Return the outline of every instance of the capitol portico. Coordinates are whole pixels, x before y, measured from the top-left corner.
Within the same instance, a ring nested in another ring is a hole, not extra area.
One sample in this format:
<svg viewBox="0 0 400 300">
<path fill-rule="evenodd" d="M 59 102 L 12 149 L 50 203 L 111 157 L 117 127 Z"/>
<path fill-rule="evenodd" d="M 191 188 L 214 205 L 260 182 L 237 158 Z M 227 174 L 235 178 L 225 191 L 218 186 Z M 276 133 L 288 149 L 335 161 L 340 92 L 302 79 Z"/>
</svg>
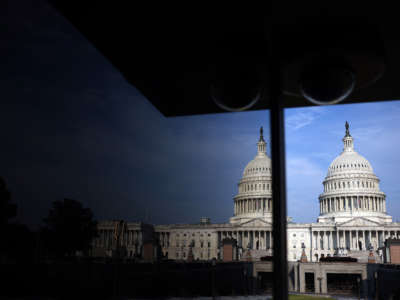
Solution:
<svg viewBox="0 0 400 300">
<path fill-rule="evenodd" d="M 386 212 L 386 194 L 380 190 L 379 179 L 375 174 L 369 161 L 355 151 L 353 138 L 350 133 L 349 126 L 346 121 L 342 152 L 330 165 L 323 183 L 323 192 L 318 196 L 320 213 L 316 223 L 294 223 L 288 216 L 287 225 L 288 261 L 299 261 L 304 248 L 308 261 L 318 261 L 322 256 L 349 255 L 365 262 L 370 248 L 374 249 L 376 260 L 380 259 L 376 250 L 383 246 L 386 238 L 400 238 L 400 223 L 392 222 L 392 217 Z M 227 237 L 236 244 L 236 259 L 244 259 L 244 254 L 256 260 L 263 256 L 272 255 L 273 242 L 272 221 L 272 187 L 271 160 L 266 151 L 266 145 L 261 127 L 255 158 L 246 165 L 238 185 L 238 193 L 233 199 L 233 214 L 228 223 L 213 224 L 205 217 L 197 224 L 184 224 L 154 225 L 154 231 L 164 256 L 176 260 L 186 260 L 190 256 L 195 259 L 206 260 L 214 258 L 221 259 L 223 254 L 223 242 Z M 127 226 L 118 227 L 122 238 L 117 241 L 113 239 L 116 229 L 112 222 L 99 222 L 100 236 L 93 245 L 109 255 L 116 242 L 125 248 L 127 257 L 139 255 L 149 231 L 144 232 L 141 228 L 145 228 L 144 224 L 127 222 Z M 129 228 L 135 228 L 135 234 L 129 233 Z"/>
</svg>

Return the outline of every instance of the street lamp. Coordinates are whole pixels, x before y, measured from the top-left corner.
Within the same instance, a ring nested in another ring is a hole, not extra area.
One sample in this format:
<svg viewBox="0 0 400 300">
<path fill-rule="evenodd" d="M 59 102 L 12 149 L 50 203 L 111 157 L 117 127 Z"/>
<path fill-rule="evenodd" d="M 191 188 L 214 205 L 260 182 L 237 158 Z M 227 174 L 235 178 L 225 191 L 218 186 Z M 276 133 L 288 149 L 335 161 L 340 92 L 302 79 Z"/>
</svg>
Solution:
<svg viewBox="0 0 400 300">
<path fill-rule="evenodd" d="M 374 272 L 375 286 L 375 299 L 378 300 L 379 296 L 378 298 L 378 272 Z"/>
<path fill-rule="evenodd" d="M 358 299 L 360 300 L 360 280 L 361 282 L 360 277 L 357 277 L 357 281 L 358 291 Z"/>
</svg>

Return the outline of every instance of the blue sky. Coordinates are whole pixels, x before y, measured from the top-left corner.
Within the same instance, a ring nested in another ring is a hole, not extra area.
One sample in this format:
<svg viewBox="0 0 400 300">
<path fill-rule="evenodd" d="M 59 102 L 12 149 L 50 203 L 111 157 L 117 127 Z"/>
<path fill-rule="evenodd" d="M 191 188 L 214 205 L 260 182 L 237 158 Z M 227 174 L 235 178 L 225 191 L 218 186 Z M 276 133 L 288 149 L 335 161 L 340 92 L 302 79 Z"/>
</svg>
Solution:
<svg viewBox="0 0 400 300">
<path fill-rule="evenodd" d="M 120 219 L 158 223 L 197 223 L 202 216 L 210 216 L 213 222 L 226 222 L 233 213 L 233 197 L 245 166 L 255 155 L 260 125 L 265 127 L 265 139 L 269 141 L 269 111 L 262 111 L 170 118 L 165 118 L 133 87 L 127 83 L 118 71 L 69 24 L 43 1 L 26 1 L 24 8 L 9 0 L 8 10 L 0 18 L 8 24 L 8 31 L 1 32 L 1 40 L 6 41 L 0 49 L 0 83 L 2 87 L 2 108 L 0 112 L 2 151 L 0 158 L 0 175 L 6 179 L 14 200 L 19 206 L 19 220 L 35 226 L 46 216 L 52 201 L 73 198 L 92 208 L 97 219 Z M 285 110 L 288 190 L 288 214 L 297 222 L 315 222 L 319 212 L 318 199 L 329 164 L 341 151 L 345 120 L 349 122 L 356 150 L 370 161 L 381 182 L 381 188 L 387 195 L 387 208 L 395 220 L 400 218 L 399 190 L 397 182 L 397 170 L 399 163 L 400 101 Z"/>
<path fill-rule="evenodd" d="M 314 219 L 320 211 L 317 202 L 318 196 L 322 191 L 322 181 L 326 174 L 328 166 L 335 157 L 341 153 L 343 146 L 341 139 L 344 135 L 344 124 L 346 120 L 350 123 L 350 131 L 355 143 L 355 150 L 369 160 L 376 174 L 381 180 L 381 189 L 387 194 L 387 208 L 394 220 L 400 220 L 400 211 L 397 166 L 399 166 L 400 160 L 398 153 L 399 145 L 400 101 L 330 106 L 286 110 L 287 175 L 288 179 L 288 213 L 300 222 L 305 222 L 311 215 Z"/>
</svg>

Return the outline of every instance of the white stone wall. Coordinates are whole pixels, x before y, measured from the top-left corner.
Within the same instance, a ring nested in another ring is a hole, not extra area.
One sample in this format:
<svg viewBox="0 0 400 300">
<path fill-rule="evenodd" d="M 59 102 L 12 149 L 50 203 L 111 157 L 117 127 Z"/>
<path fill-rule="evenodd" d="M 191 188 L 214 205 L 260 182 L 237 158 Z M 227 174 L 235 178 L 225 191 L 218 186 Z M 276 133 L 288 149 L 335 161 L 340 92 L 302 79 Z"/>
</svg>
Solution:
<svg viewBox="0 0 400 300">
<path fill-rule="evenodd" d="M 169 232 L 169 247 L 165 247 L 163 250 L 164 254 L 168 252 L 168 259 L 186 260 L 188 256 L 190 245 L 194 242 L 192 249 L 193 256 L 195 260 L 209 260 L 213 258 L 217 258 L 217 251 L 218 247 L 217 243 L 216 232 L 212 227 L 202 228 L 198 226 L 192 226 L 188 225 L 184 226 L 181 225 L 180 228 L 172 228 Z"/>
</svg>

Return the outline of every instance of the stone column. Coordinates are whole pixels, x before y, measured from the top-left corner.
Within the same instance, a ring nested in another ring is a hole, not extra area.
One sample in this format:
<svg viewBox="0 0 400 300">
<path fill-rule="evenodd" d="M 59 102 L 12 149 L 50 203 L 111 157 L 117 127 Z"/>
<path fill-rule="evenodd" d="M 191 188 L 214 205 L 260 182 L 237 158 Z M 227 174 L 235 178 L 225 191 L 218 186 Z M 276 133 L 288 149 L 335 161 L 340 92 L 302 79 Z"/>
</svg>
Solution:
<svg viewBox="0 0 400 300">
<path fill-rule="evenodd" d="M 354 242 L 352 232 L 354 231 L 350 230 L 349 229 L 349 234 L 350 250 L 353 250 L 354 248 Z"/>
<path fill-rule="evenodd" d="M 274 241 L 273 231 L 270 231 L 270 235 L 271 239 L 270 241 L 271 243 L 271 247 L 270 245 L 271 249 L 273 249 Z"/>
<path fill-rule="evenodd" d="M 344 240 L 343 238 L 344 241 L 344 245 L 343 246 L 346 250 L 347 246 L 346 234 L 346 230 L 344 230 L 343 232 Z"/>
<path fill-rule="evenodd" d="M 339 240 L 339 231 L 340 230 L 336 229 L 336 248 L 339 248 L 340 247 Z"/>
<path fill-rule="evenodd" d="M 372 246 L 372 240 L 371 236 L 372 238 L 371 230 L 368 230 L 368 237 L 369 239 L 368 244 L 371 244 Z"/>
<path fill-rule="evenodd" d="M 328 250 L 329 248 L 329 242 L 328 231 L 324 231 L 324 250 Z"/>
<path fill-rule="evenodd" d="M 294 289 L 297 293 L 299 289 L 298 284 L 298 278 L 299 280 L 298 275 L 299 277 L 298 273 L 298 269 L 296 265 L 294 268 Z"/>
<path fill-rule="evenodd" d="M 322 245 L 321 250 L 324 249 L 322 250 L 326 250 L 326 231 L 322 231 L 321 234 Z"/>
<path fill-rule="evenodd" d="M 366 250 L 367 246 L 366 231 L 364 230 L 362 231 L 363 235 L 363 239 L 362 237 L 363 243 L 363 248 L 362 246 L 363 250 Z"/>
<path fill-rule="evenodd" d="M 306 289 L 305 291 L 305 274 L 304 269 L 303 271 L 300 267 L 299 277 L 300 293 L 305 293 Z M 314 277 L 316 276 L 315 274 Z"/>
<path fill-rule="evenodd" d="M 358 228 L 356 231 L 356 237 L 357 247 L 356 245 L 357 250 L 361 250 L 359 248 L 359 237 Z"/>
</svg>

